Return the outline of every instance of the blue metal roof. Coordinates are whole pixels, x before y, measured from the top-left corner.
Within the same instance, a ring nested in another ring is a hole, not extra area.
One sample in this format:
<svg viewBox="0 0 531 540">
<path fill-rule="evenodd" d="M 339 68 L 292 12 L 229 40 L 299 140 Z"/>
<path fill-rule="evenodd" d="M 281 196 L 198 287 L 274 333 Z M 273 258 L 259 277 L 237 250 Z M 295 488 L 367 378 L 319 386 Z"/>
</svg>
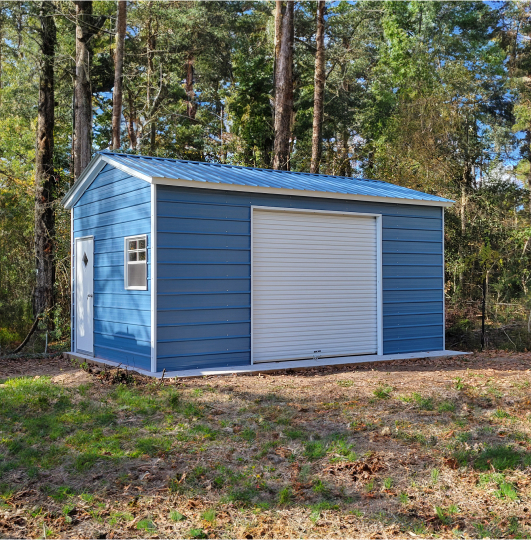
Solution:
<svg viewBox="0 0 531 540">
<path fill-rule="evenodd" d="M 192 181 L 243 186 L 309 191 L 354 195 L 395 198 L 445 203 L 453 202 L 444 198 L 381 181 L 348 177 L 254 168 L 232 165 L 145 156 L 107 152 L 103 151 L 98 153 L 143 175 L 151 177 L 188 180 Z"/>
<path fill-rule="evenodd" d="M 251 191 L 312 196 L 319 197 L 367 200 L 378 199 L 392 199 L 388 202 L 409 201 L 413 204 L 422 204 L 442 206 L 450 206 L 453 201 L 437 196 L 381 181 L 348 177 L 255 168 L 231 165 L 164 158 L 101 151 L 96 154 L 85 170 L 63 199 L 63 203 L 68 209 L 76 202 L 93 180 L 96 173 L 107 163 L 143 180 L 162 179 L 201 183 L 201 187 L 245 191 L 247 187 Z"/>
</svg>

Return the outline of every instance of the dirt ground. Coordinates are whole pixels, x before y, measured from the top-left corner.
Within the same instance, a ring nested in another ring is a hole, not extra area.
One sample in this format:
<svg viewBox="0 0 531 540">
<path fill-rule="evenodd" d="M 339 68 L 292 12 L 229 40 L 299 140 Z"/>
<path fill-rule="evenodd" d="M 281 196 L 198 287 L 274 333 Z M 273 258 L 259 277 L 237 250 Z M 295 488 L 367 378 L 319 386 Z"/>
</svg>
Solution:
<svg viewBox="0 0 531 540">
<path fill-rule="evenodd" d="M 38 358 L 34 359 L 24 358 L 18 358 L 0 359 L 0 381 L 15 377 L 53 376 L 78 371 L 79 367 L 61 355 L 49 358 Z"/>
<path fill-rule="evenodd" d="M 0 537 L 139 538 L 333 538 L 360 537 L 526 538 L 531 536 L 531 353 L 513 354 L 500 351 L 439 359 L 423 359 L 241 376 L 220 376 L 156 381 L 127 373 L 94 368 L 87 372 L 62 358 L 0 362 L 0 397 L 5 417 L 0 428 Z M 23 385 L 12 380 L 23 375 L 31 378 Z"/>
</svg>

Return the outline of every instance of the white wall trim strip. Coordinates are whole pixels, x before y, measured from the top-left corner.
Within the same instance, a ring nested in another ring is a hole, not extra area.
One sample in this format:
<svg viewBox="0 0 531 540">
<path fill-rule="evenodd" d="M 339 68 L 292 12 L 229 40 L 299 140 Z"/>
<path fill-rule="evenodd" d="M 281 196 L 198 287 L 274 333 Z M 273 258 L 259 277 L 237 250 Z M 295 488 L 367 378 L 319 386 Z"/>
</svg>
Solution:
<svg viewBox="0 0 531 540">
<path fill-rule="evenodd" d="M 443 349 L 446 345 L 445 332 L 445 316 L 446 312 L 445 291 L 445 215 L 444 208 L 441 208 L 442 222 L 442 293 L 443 311 L 442 331 L 443 339 Z"/>
<path fill-rule="evenodd" d="M 70 239 L 70 244 L 71 254 L 70 254 L 71 272 L 70 280 L 71 288 L 71 350 L 74 351 L 76 350 L 75 341 L 75 325 L 77 322 L 75 319 L 75 311 L 74 313 L 75 305 L 74 271 L 75 253 L 74 230 L 74 210 L 73 207 L 70 211 L 70 220 L 71 224 Z"/>
<path fill-rule="evenodd" d="M 377 347 L 378 345 L 377 354 L 379 355 L 383 355 L 383 309 L 383 289 L 382 262 L 382 216 L 380 215 L 376 217 L 376 231 L 377 253 L 377 329 Z"/>
<path fill-rule="evenodd" d="M 150 249 L 151 256 L 150 260 L 151 272 L 151 372 L 157 372 L 157 186 L 151 183 L 151 251 Z"/>
</svg>

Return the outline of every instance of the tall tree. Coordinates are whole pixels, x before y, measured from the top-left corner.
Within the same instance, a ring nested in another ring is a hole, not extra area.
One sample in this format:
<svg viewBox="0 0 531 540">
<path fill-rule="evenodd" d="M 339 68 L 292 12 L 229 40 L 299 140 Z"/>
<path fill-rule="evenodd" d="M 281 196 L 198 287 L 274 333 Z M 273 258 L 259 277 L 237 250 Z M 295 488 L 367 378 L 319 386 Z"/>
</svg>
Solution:
<svg viewBox="0 0 531 540">
<path fill-rule="evenodd" d="M 89 40 L 93 36 L 91 27 L 93 6 L 91 0 L 78 0 L 74 3 L 76 7 L 76 65 L 75 90 L 75 130 L 74 153 L 74 178 L 77 179 L 91 159 L 92 125 L 92 96 L 90 79 L 91 51 Z"/>
<path fill-rule="evenodd" d="M 123 96 L 122 87 L 123 72 L 124 48 L 126 28 L 127 6 L 126 0 L 118 0 L 116 31 L 116 43 L 114 59 L 115 68 L 114 79 L 113 99 L 112 122 L 112 140 L 111 149 L 116 150 L 121 147 L 121 129 L 122 107 Z"/>
<path fill-rule="evenodd" d="M 93 16 L 93 0 L 75 0 L 76 12 L 76 67 L 75 90 L 75 120 L 74 163 L 74 178 L 77 179 L 91 159 L 92 149 L 92 99 L 91 76 L 92 54 L 92 38 L 98 33 L 106 18 L 102 16 L 97 19 Z"/>
<path fill-rule="evenodd" d="M 53 306 L 55 274 L 54 261 L 54 240 L 55 224 L 54 201 L 56 197 L 54 166 L 55 87 L 54 74 L 55 54 L 57 42 L 54 14 L 54 5 L 50 2 L 45 0 L 40 3 L 39 10 L 40 36 L 40 50 L 41 54 L 39 82 L 35 183 L 35 238 L 36 280 L 34 296 L 34 315 L 39 315 Z"/>
<path fill-rule="evenodd" d="M 273 168 L 279 170 L 290 170 L 290 142 L 293 108 L 293 53 L 294 31 L 294 1 L 286 1 L 282 6 L 282 20 L 280 26 L 280 44 L 275 76 L 275 109 L 274 126 L 275 134 Z"/>
<path fill-rule="evenodd" d="M 313 119 L 312 142 L 312 152 L 310 172 L 314 173 L 318 173 L 322 154 L 322 128 L 324 105 L 324 93 L 326 77 L 325 70 L 325 8 L 326 10 L 325 0 L 318 0 L 317 13 L 316 17 L 317 21 L 315 69 L 314 80 L 314 104 Z"/>
<path fill-rule="evenodd" d="M 188 100 L 187 103 L 187 116 L 194 121 L 197 113 L 197 105 L 195 102 L 194 79 L 194 58 L 191 54 L 186 61 L 186 92 Z"/>
</svg>

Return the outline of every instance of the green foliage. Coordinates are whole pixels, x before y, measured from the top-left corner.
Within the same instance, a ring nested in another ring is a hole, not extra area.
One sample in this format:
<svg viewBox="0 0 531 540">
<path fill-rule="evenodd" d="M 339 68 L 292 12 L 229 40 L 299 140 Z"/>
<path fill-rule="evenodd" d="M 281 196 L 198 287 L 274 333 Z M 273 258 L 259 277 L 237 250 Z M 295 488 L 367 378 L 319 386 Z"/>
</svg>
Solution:
<svg viewBox="0 0 531 540">
<path fill-rule="evenodd" d="M 293 494 L 291 489 L 288 485 L 279 492 L 278 496 L 278 500 L 279 504 L 284 505 L 289 504 L 293 498 Z"/>
<path fill-rule="evenodd" d="M 394 389 L 394 388 L 388 385 L 381 385 L 372 393 L 379 399 L 387 399 L 390 397 L 391 393 Z"/>
<path fill-rule="evenodd" d="M 156 530 L 156 527 L 153 521 L 149 519 L 142 519 L 137 523 L 136 528 L 140 530 L 143 530 L 147 532 L 152 532 Z"/>
<path fill-rule="evenodd" d="M 432 469 L 431 472 L 431 480 L 434 484 L 437 483 L 440 475 L 440 471 L 437 469 Z"/>
<path fill-rule="evenodd" d="M 454 412 L 456 408 L 456 407 L 455 403 L 448 401 L 444 401 L 439 404 L 437 408 L 438 412 L 442 413 L 443 412 Z"/>
<path fill-rule="evenodd" d="M 305 444 L 304 455 L 306 457 L 310 460 L 316 460 L 321 458 L 326 455 L 326 448 L 325 444 L 321 441 L 310 441 Z"/>
<path fill-rule="evenodd" d="M 208 538 L 207 534 L 205 533 L 203 529 L 190 529 L 187 535 L 189 538 L 196 539 L 203 539 Z"/>
<path fill-rule="evenodd" d="M 171 510 L 169 515 L 170 519 L 175 522 L 181 521 L 186 519 L 186 516 L 175 510 Z"/>
</svg>

